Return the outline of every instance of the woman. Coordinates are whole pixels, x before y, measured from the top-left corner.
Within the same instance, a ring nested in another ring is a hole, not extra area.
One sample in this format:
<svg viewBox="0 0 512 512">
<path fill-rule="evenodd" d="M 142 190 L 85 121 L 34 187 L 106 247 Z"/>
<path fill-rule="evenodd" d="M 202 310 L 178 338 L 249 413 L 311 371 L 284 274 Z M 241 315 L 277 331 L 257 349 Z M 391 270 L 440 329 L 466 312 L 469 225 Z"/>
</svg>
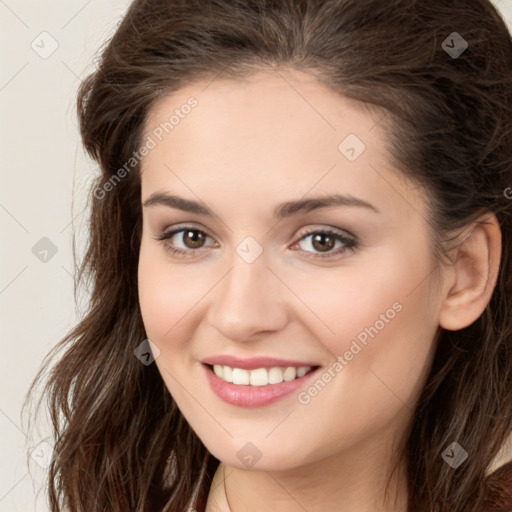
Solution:
<svg viewBox="0 0 512 512">
<path fill-rule="evenodd" d="M 512 510 L 512 463 L 502 454 L 512 426 L 512 40 L 503 20 L 489 1 L 340 0 L 202 1 L 136 0 L 104 50 L 98 68 L 79 88 L 78 108 L 83 145 L 103 170 L 91 189 L 90 242 L 78 279 L 92 278 L 90 312 L 58 346 L 65 352 L 53 367 L 46 389 L 55 430 L 55 455 L 50 468 L 49 497 L 53 511 L 199 511 L 322 510 L 474 512 Z"/>
</svg>

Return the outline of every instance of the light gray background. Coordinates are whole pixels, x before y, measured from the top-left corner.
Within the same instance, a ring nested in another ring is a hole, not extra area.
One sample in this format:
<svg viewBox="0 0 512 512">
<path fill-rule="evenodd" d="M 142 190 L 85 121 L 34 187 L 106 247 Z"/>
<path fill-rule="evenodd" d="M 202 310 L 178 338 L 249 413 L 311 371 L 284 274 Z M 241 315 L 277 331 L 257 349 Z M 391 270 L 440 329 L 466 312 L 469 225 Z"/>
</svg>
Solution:
<svg viewBox="0 0 512 512">
<path fill-rule="evenodd" d="M 1 67 L 0 72 L 0 139 L 2 178 L 0 194 L 0 223 L 2 234 L 0 285 L 1 336 L 0 415 L 1 451 L 0 466 L 0 512 L 47 511 L 46 500 L 42 487 L 45 476 L 45 463 L 50 453 L 44 440 L 50 433 L 43 419 L 31 440 L 26 435 L 27 419 L 20 416 L 20 408 L 29 385 L 47 352 L 63 337 L 78 320 L 80 310 L 74 306 L 73 287 L 72 228 L 77 230 L 79 248 L 83 246 L 87 214 L 83 192 L 98 168 L 86 157 L 80 147 L 75 110 L 75 93 L 80 82 L 92 68 L 94 58 L 104 40 L 111 35 L 129 4 L 129 0 L 0 0 Z M 38 258 L 31 249 L 45 236 L 57 247 L 56 255 L 40 253 Z M 505 16 L 512 31 L 512 0 L 494 0 Z M 26 463 L 26 451 L 33 454 L 29 469 Z M 81 301 L 87 300 L 87 290 L 81 290 Z M 512 457 L 512 451 L 504 457 Z"/>
</svg>

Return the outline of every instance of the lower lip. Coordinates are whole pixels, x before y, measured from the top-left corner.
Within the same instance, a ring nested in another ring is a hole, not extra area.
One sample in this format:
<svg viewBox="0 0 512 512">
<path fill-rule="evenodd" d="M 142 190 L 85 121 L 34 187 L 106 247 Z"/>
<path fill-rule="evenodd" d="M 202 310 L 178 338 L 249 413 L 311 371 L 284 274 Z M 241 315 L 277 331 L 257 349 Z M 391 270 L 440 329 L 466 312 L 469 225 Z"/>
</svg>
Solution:
<svg viewBox="0 0 512 512">
<path fill-rule="evenodd" d="M 207 377 L 212 389 L 221 399 L 230 404 L 242 407 L 258 407 L 271 404 L 295 392 L 308 381 L 311 377 L 317 373 L 318 367 L 302 377 L 297 378 L 291 381 L 284 381 L 278 384 L 270 384 L 263 386 L 238 385 L 227 382 L 217 376 L 208 365 L 203 364 Z"/>
</svg>

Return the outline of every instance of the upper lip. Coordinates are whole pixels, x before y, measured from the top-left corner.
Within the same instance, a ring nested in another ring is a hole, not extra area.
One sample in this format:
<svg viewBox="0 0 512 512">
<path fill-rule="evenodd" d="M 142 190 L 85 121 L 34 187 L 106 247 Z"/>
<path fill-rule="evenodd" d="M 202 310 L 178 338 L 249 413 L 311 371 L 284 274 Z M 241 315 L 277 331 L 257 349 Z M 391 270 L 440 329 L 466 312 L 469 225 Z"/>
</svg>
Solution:
<svg viewBox="0 0 512 512">
<path fill-rule="evenodd" d="M 315 363 L 293 360 L 287 360 L 270 357 L 260 357 L 246 358 L 244 359 L 228 355 L 217 355 L 202 360 L 202 363 L 212 365 L 219 365 L 250 370 L 266 367 L 266 368 L 275 367 L 302 367 L 309 366 L 313 367 L 319 365 Z"/>
</svg>

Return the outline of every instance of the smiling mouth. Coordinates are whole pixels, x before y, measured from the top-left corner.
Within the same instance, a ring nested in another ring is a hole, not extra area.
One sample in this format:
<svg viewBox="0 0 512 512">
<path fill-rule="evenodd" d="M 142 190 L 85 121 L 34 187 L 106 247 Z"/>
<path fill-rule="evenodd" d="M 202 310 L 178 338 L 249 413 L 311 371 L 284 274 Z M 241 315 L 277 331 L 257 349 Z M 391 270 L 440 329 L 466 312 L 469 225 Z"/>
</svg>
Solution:
<svg viewBox="0 0 512 512">
<path fill-rule="evenodd" d="M 210 371 L 224 381 L 236 385 L 257 387 L 277 384 L 302 378 L 320 366 L 280 367 L 264 367 L 250 370 L 222 365 L 214 365 L 206 364 Z"/>
</svg>

